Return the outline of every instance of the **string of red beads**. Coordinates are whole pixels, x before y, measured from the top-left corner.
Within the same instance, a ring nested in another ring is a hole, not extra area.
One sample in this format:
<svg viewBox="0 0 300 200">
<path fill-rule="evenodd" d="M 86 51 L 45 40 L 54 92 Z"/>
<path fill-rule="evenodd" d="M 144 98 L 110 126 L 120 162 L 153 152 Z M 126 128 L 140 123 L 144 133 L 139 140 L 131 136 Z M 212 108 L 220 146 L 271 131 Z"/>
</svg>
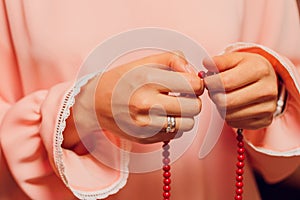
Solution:
<svg viewBox="0 0 300 200">
<path fill-rule="evenodd" d="M 242 136 L 243 129 L 238 129 L 236 138 L 237 140 L 237 148 L 238 146 L 237 153 L 238 153 L 236 167 L 237 165 L 236 174 L 236 188 L 234 200 L 242 200 L 243 198 L 243 187 L 244 185 L 243 180 L 244 168 L 245 162 L 244 164 L 245 156 L 245 151 L 243 139 L 243 134 Z M 203 79 L 204 78 L 207 76 L 214 74 L 210 72 L 199 71 L 201 72 L 198 72 L 198 76 Z"/>
<path fill-rule="evenodd" d="M 244 164 L 245 156 L 245 151 L 243 139 L 243 134 L 242 136 L 243 129 L 238 129 L 236 138 L 237 140 L 237 148 L 238 146 L 237 153 L 238 153 L 236 167 L 237 165 L 236 176 L 236 187 L 235 196 L 235 200 L 242 200 L 243 198 L 242 193 L 243 195 L 243 180 L 244 168 L 245 162 Z"/>
<path fill-rule="evenodd" d="M 171 180 L 170 178 L 171 174 L 170 169 L 171 169 L 170 165 L 170 161 L 169 157 L 170 153 L 169 150 L 170 146 L 169 145 L 169 141 L 165 141 L 163 144 L 162 149 L 163 147 L 163 154 L 162 152 L 163 158 L 163 185 L 163 200 L 170 200 L 171 193 L 170 192 L 171 188 L 170 183 L 171 185 Z"/>
</svg>

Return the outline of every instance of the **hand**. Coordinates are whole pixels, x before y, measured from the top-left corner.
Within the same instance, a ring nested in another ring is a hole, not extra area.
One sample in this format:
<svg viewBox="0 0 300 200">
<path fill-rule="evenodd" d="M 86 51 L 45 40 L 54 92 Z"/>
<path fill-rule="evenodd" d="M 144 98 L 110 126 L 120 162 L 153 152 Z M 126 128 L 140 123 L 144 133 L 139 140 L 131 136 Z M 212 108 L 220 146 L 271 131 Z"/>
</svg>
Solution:
<svg viewBox="0 0 300 200">
<path fill-rule="evenodd" d="M 120 137 L 125 138 L 141 143 L 153 143 L 172 139 L 182 132 L 190 130 L 194 125 L 194 116 L 200 113 L 201 107 L 201 100 L 197 97 L 203 93 L 203 82 L 195 74 L 187 73 L 187 61 L 179 53 L 165 53 L 151 56 L 120 66 L 103 73 L 99 80 L 95 97 L 95 105 L 98 119 L 101 127 Z M 167 115 L 174 116 L 176 120 L 176 131 L 173 133 L 165 133 L 167 121 Z M 173 92 L 184 94 L 176 97 L 167 94 Z"/>
<path fill-rule="evenodd" d="M 213 60 L 220 73 L 215 75 L 209 76 L 204 79 L 205 84 L 209 91 L 210 97 L 217 107 L 220 113 L 226 113 L 224 117 L 228 125 L 236 128 L 251 129 L 258 129 L 268 126 L 272 121 L 276 107 L 278 90 L 276 73 L 269 61 L 259 54 L 242 52 L 234 52 L 214 57 Z M 209 64 L 204 64 L 209 70 L 213 70 Z"/>
</svg>

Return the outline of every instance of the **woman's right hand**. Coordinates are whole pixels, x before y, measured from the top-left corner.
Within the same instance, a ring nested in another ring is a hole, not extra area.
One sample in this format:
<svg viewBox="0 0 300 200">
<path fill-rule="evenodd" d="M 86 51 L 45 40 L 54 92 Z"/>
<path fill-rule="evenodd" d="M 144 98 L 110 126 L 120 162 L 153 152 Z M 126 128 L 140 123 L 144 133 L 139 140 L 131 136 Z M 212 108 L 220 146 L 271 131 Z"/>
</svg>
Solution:
<svg viewBox="0 0 300 200">
<path fill-rule="evenodd" d="M 99 123 L 102 129 L 106 130 L 120 137 L 141 143 L 152 143 L 169 140 L 181 134 L 182 132 L 190 130 L 194 125 L 194 116 L 200 113 L 201 107 L 201 101 L 199 97 L 203 92 L 203 81 L 194 73 L 190 73 L 191 69 L 182 54 L 177 52 L 169 52 L 143 58 L 120 66 L 103 73 L 99 78 L 96 90 L 95 99 L 95 107 Z M 167 121 L 167 115 L 175 117 L 176 123 L 176 132 L 166 134 Z M 169 92 L 180 94 L 179 96 L 169 95 Z"/>
</svg>

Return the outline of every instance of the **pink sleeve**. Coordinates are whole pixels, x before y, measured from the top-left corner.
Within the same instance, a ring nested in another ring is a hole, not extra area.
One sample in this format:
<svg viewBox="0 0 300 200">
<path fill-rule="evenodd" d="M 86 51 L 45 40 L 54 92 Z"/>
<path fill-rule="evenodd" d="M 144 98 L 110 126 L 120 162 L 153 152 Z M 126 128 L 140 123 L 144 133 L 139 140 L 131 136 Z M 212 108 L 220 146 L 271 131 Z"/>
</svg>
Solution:
<svg viewBox="0 0 300 200">
<path fill-rule="evenodd" d="M 26 195 L 31 199 L 41 199 L 45 200 L 60 199 L 74 199 L 74 194 L 78 197 L 87 199 L 96 197 L 103 198 L 108 195 L 115 192 L 125 184 L 126 176 L 121 174 L 120 171 L 112 170 L 95 159 L 91 154 L 83 155 L 78 155 L 72 151 L 61 147 L 63 136 L 63 132 L 66 126 L 65 121 L 68 117 L 70 107 L 73 105 L 75 96 L 73 88 L 74 86 L 73 82 L 67 82 L 58 84 L 44 90 L 36 90 L 27 93 L 24 89 L 24 83 L 30 81 L 30 76 L 25 80 L 21 78 L 17 56 L 14 48 L 12 35 L 10 32 L 4 1 L 0 1 L 0 73 L 0 79 L 2 84 L 0 84 L 0 139 L 1 147 L 4 157 L 0 158 L 1 164 L 7 163 L 8 169 L 2 168 L 1 174 L 7 174 L 11 173 L 14 180 Z M 98 149 L 94 150 L 106 155 L 104 150 L 107 150 L 103 141 Z M 5 180 L 1 178 L 5 176 L 0 175 L 0 182 Z M 115 160 L 119 159 L 117 151 Z M 17 199 L 24 199 L 24 196 Z"/>
<path fill-rule="evenodd" d="M 245 25 L 243 31 L 243 41 L 248 41 L 251 43 L 237 43 L 228 47 L 226 51 L 245 51 L 260 54 L 269 60 L 278 75 L 283 81 L 288 95 L 285 108 L 281 114 L 275 117 L 271 125 L 267 128 L 253 131 L 245 130 L 245 136 L 249 146 L 248 151 L 250 155 L 253 166 L 259 170 L 267 181 L 273 183 L 280 181 L 295 171 L 300 164 L 300 125 L 299 121 L 300 117 L 300 79 L 299 75 L 300 69 L 300 26 L 297 8 L 296 1 L 282 1 L 266 3 L 265 1 L 261 1 L 260 12 L 252 18 L 255 8 L 250 6 L 246 12 Z M 250 30 L 261 30 L 260 32 Z"/>
<path fill-rule="evenodd" d="M 0 158 L 1 166 L 6 161 L 10 172 L 6 171 L 1 171 L 0 181 L 2 182 L 1 178 L 7 174 L 11 173 L 16 182 L 27 195 L 32 199 L 38 199 L 71 198 L 71 194 L 56 175 L 50 165 L 47 154 L 45 150 L 45 145 L 53 145 L 50 143 L 44 144 L 40 136 L 40 131 L 42 115 L 40 111 L 42 102 L 44 101 L 48 92 L 46 91 L 37 91 L 23 98 L 22 84 L 18 72 L 18 64 L 16 60 L 16 56 L 13 49 L 12 40 L 9 30 L 9 25 L 6 16 L 6 11 L 2 0 L 0 3 L 0 25 L 1 23 L 0 33 L 1 37 L 0 42 L 0 78 L 1 82 L 0 87 L 0 116 L 1 128 L 0 126 L 1 147 L 4 158 Z M 54 118 L 57 116 L 49 112 L 48 114 Z M 6 170 L 5 167 L 0 170 Z M 55 189 L 52 185 L 56 185 Z M 53 105 L 54 108 L 58 105 Z"/>
</svg>

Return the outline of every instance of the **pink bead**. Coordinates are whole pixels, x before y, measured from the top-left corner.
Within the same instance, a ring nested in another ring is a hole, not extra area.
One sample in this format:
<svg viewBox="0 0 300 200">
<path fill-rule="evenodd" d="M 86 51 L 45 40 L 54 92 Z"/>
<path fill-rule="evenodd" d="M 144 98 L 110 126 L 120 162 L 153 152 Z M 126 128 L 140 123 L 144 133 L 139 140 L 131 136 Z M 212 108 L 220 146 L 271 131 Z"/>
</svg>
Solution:
<svg viewBox="0 0 300 200">
<path fill-rule="evenodd" d="M 165 178 L 170 178 L 171 174 L 168 170 L 167 172 L 164 172 L 163 175 Z"/>
<path fill-rule="evenodd" d="M 242 195 L 243 193 L 243 189 L 241 188 L 237 188 L 236 191 L 237 196 L 238 195 Z"/>
<path fill-rule="evenodd" d="M 171 194 L 168 192 L 164 192 L 163 195 L 164 198 L 170 198 Z"/>
<path fill-rule="evenodd" d="M 236 165 L 238 168 L 243 168 L 245 164 L 243 163 L 245 162 L 237 162 Z"/>
<path fill-rule="evenodd" d="M 237 176 L 236 179 L 236 181 L 241 182 L 243 181 L 243 176 Z"/>
<path fill-rule="evenodd" d="M 164 158 L 163 160 L 163 164 L 166 165 L 168 165 L 170 163 L 170 159 L 168 158 Z"/>
<path fill-rule="evenodd" d="M 168 151 L 163 151 L 162 155 L 164 155 L 162 156 L 166 158 L 169 157 L 170 153 L 169 151 Z"/>
<path fill-rule="evenodd" d="M 245 155 L 243 154 L 239 154 L 237 157 L 238 160 L 240 161 L 244 161 L 245 159 Z"/>
<path fill-rule="evenodd" d="M 242 196 L 240 195 L 236 195 L 235 198 L 235 200 L 242 200 Z"/>
<path fill-rule="evenodd" d="M 244 154 L 245 152 L 245 148 L 243 146 L 242 148 L 238 148 L 237 152 L 239 153 L 237 154 Z"/>
<path fill-rule="evenodd" d="M 169 185 L 165 185 L 164 184 L 163 189 L 165 192 L 169 192 L 171 190 L 171 186 Z"/>
<path fill-rule="evenodd" d="M 164 178 L 164 184 L 166 185 L 170 185 L 171 181 L 171 179 L 170 178 L 166 178 L 165 180 Z"/>
<path fill-rule="evenodd" d="M 238 188 L 242 188 L 243 186 L 243 182 L 236 182 L 236 187 Z"/>
<path fill-rule="evenodd" d="M 236 170 L 236 174 L 239 175 L 243 175 L 244 174 L 244 170 L 240 168 Z"/>
</svg>

